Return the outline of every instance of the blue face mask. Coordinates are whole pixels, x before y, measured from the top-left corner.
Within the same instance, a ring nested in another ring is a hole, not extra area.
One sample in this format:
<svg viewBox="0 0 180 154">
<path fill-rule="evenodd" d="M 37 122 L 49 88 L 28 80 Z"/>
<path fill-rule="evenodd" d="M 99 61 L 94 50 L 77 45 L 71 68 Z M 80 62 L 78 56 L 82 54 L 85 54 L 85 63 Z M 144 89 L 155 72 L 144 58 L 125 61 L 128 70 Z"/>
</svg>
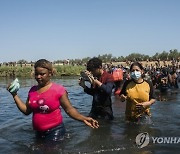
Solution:
<svg viewBox="0 0 180 154">
<path fill-rule="evenodd" d="M 133 71 L 135 72 L 131 72 L 131 77 L 132 79 L 137 80 L 141 77 L 141 72 L 139 71 Z"/>
</svg>

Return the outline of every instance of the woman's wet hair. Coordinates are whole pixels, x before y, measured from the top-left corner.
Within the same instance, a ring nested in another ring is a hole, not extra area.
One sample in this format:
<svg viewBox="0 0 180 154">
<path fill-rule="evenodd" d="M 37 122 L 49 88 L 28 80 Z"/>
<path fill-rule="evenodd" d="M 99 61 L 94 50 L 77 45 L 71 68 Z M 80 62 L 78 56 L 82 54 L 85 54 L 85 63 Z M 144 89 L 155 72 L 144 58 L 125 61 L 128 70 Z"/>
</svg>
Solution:
<svg viewBox="0 0 180 154">
<path fill-rule="evenodd" d="M 133 62 L 135 63 L 132 63 L 130 67 L 130 72 L 134 66 L 138 66 L 141 70 L 145 70 L 144 69 L 141 63 L 137 62 Z"/>
<path fill-rule="evenodd" d="M 87 70 L 89 71 L 93 71 L 95 69 L 102 68 L 102 60 L 96 57 L 95 57 L 91 59 L 87 62 Z"/>
<path fill-rule="evenodd" d="M 35 70 L 38 66 L 39 67 L 48 69 L 51 73 L 53 73 L 53 69 L 52 64 L 51 62 L 45 59 L 40 59 L 37 61 L 36 62 L 34 66 Z"/>
</svg>

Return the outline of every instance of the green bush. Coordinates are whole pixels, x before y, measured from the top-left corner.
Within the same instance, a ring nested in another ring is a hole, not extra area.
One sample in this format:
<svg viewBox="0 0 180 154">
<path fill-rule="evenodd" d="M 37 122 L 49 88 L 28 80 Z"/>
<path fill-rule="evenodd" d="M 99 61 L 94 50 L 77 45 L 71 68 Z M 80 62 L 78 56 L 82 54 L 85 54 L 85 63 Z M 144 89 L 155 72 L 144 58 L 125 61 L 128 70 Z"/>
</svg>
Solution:
<svg viewBox="0 0 180 154">
<path fill-rule="evenodd" d="M 31 77 L 33 73 L 34 69 L 33 67 L 29 66 L 22 66 L 24 67 L 18 66 L 4 66 L 4 65 L 0 67 L 0 77 L 14 77 L 12 76 L 21 77 Z M 80 75 L 80 72 L 86 68 L 83 66 L 77 66 L 67 65 L 63 65 L 61 66 L 54 66 L 55 74 L 55 76 L 75 76 Z"/>
</svg>

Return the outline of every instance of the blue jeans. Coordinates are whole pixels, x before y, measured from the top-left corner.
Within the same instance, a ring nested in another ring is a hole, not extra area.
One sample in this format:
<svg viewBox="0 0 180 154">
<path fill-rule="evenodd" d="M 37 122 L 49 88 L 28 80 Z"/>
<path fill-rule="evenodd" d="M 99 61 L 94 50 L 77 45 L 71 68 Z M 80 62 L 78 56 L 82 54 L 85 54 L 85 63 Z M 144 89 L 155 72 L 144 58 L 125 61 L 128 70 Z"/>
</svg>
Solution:
<svg viewBox="0 0 180 154">
<path fill-rule="evenodd" d="M 39 131 L 36 132 L 36 137 L 42 139 L 50 141 L 59 141 L 64 139 L 65 131 L 66 133 L 65 128 L 63 123 L 53 128 L 43 132 Z"/>
</svg>

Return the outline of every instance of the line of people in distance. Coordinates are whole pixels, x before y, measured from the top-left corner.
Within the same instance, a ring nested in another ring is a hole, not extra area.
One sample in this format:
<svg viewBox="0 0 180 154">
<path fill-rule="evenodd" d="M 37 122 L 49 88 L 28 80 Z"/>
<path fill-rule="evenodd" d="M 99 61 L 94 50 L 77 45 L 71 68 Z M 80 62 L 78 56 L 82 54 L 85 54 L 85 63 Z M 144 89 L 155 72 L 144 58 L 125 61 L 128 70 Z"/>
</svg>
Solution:
<svg viewBox="0 0 180 154">
<path fill-rule="evenodd" d="M 115 85 L 114 82 L 113 75 L 104 70 L 102 65 L 102 61 L 98 58 L 94 57 L 87 62 L 87 70 L 81 73 L 81 76 L 79 80 L 79 84 L 84 90 L 84 92 L 92 96 L 92 106 L 89 115 L 85 116 L 78 112 L 72 105 L 68 97 L 68 93 L 65 87 L 50 80 L 53 74 L 53 70 L 52 63 L 45 59 L 41 59 L 36 62 L 34 66 L 35 73 L 34 75 L 37 85 L 35 85 L 30 88 L 26 102 L 23 102 L 19 96 L 17 90 L 13 91 L 9 90 L 9 85 L 7 89 L 11 94 L 19 110 L 26 115 L 33 114 L 32 118 L 33 128 L 36 133 L 36 137 L 49 140 L 57 141 L 61 140 L 64 135 L 66 131 L 64 126 L 63 119 L 60 107 L 61 106 L 70 117 L 76 120 L 84 122 L 87 125 L 92 128 L 99 128 L 98 119 L 102 119 L 113 120 L 114 118 L 112 107 L 112 102 L 111 98 L 113 89 Z M 126 121 L 131 122 L 139 122 L 146 121 L 150 122 L 151 113 L 150 112 L 150 106 L 155 102 L 155 98 L 154 93 L 152 82 L 148 81 L 143 78 L 144 70 L 141 64 L 135 61 L 130 67 L 130 75 L 131 79 L 124 82 L 121 92 L 119 94 L 119 99 L 122 101 L 126 101 L 126 109 L 125 113 Z M 86 82 L 90 82 L 90 86 L 87 85 Z"/>
<path fill-rule="evenodd" d="M 145 66 L 143 69 L 143 78 L 152 82 L 154 88 L 160 90 L 161 92 L 165 92 L 172 89 L 178 89 L 179 87 L 178 82 L 180 82 L 180 66 L 179 62 L 175 62 L 177 63 L 172 63 L 172 65 L 167 65 L 165 62 L 164 65 L 153 65 Z M 122 88 L 124 81 L 127 80 L 131 79 L 129 66 L 124 67 L 123 65 L 119 65 L 105 64 L 103 66 L 106 71 L 112 74 L 114 79 L 115 85 L 115 89 L 114 93 L 115 95 L 120 93 L 120 91 Z"/>
</svg>

